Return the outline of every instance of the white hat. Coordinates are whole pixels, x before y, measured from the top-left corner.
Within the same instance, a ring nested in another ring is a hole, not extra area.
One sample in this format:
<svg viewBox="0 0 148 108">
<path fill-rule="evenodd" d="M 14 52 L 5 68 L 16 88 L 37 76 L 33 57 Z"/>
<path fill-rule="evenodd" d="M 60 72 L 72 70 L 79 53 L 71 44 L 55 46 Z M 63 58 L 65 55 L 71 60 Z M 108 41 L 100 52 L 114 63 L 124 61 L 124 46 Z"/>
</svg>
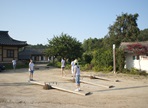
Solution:
<svg viewBox="0 0 148 108">
<path fill-rule="evenodd" d="M 79 62 L 78 61 L 76 58 L 74 61 L 74 64 Z"/>
</svg>

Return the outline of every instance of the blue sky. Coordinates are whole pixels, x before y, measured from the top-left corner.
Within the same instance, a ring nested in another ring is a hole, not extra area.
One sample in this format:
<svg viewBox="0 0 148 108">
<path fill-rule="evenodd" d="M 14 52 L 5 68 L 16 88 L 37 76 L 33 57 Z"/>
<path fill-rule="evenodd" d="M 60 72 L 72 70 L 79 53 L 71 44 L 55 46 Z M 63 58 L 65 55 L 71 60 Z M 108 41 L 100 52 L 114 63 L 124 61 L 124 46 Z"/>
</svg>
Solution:
<svg viewBox="0 0 148 108">
<path fill-rule="evenodd" d="M 112 26 L 116 20 L 117 16 L 121 15 L 123 13 L 133 14 L 137 13 L 139 14 L 138 21 L 137 21 L 139 29 L 142 30 L 148 28 L 148 0 L 0 0 L 0 30 L 5 31 L 9 31 L 9 35 L 13 38 L 17 40 L 27 41 L 28 44 L 33 44 L 31 45 L 40 44 L 44 44 L 42 45 L 48 44 L 48 40 L 46 39 L 51 39 L 55 36 L 59 36 L 62 32 L 71 36 L 81 42 L 83 42 L 85 38 L 86 39 L 90 38 L 103 38 L 108 32 L 108 28 L 111 24 Z"/>
</svg>

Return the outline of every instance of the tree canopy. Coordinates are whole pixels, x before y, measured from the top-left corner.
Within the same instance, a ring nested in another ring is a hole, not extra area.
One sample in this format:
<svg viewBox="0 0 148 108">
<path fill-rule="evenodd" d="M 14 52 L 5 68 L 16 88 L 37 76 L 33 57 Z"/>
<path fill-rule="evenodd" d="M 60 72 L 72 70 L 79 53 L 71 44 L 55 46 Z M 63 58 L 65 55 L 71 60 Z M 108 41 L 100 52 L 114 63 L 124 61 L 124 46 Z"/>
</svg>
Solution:
<svg viewBox="0 0 148 108">
<path fill-rule="evenodd" d="M 147 29 L 141 30 L 139 35 L 138 36 L 138 41 L 148 41 L 148 27 Z"/>
<path fill-rule="evenodd" d="M 48 40 L 49 44 L 48 43 L 48 47 L 46 51 L 46 55 L 50 56 L 54 56 L 57 57 L 57 56 L 62 58 L 63 57 L 68 59 L 77 58 L 81 57 L 82 53 L 82 46 L 81 48 L 82 44 L 78 41 L 77 42 L 76 38 L 72 38 L 72 37 L 66 34 L 62 33 L 61 34 L 60 36 L 53 36 L 55 37 L 51 40 Z"/>
<path fill-rule="evenodd" d="M 118 16 L 117 17 L 115 23 L 113 25 L 109 26 L 109 33 L 110 41 L 109 43 L 113 44 L 112 42 L 118 46 L 119 46 L 121 42 L 131 42 L 138 41 L 138 38 L 137 38 L 140 32 L 140 30 L 139 30 L 137 22 L 136 22 L 139 15 L 137 13 L 132 15 L 133 14 L 122 13 L 122 15 Z"/>
</svg>

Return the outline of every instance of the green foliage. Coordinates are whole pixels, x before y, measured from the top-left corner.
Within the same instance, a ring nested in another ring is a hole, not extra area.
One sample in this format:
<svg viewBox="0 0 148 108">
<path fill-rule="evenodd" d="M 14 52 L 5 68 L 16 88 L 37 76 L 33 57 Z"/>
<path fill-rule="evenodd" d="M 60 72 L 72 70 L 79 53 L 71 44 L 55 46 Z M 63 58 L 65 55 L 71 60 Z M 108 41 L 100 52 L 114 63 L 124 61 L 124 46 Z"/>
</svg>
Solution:
<svg viewBox="0 0 148 108">
<path fill-rule="evenodd" d="M 91 69 L 96 72 L 103 71 L 103 67 L 99 66 L 100 65 L 96 65 Z"/>
<path fill-rule="evenodd" d="M 53 62 L 55 63 L 48 63 L 47 67 L 48 66 L 52 66 L 60 68 L 61 66 L 61 62 L 57 61 Z"/>
<path fill-rule="evenodd" d="M 91 69 L 97 72 L 102 71 L 112 71 L 113 69 L 113 58 L 112 45 L 115 44 L 116 46 L 116 70 L 123 73 L 128 73 L 132 74 L 137 73 L 135 69 L 130 70 L 124 69 L 125 60 L 124 51 L 120 49 L 119 48 L 121 42 L 133 42 L 138 40 L 140 41 L 144 41 L 148 40 L 148 29 L 146 29 L 140 32 L 140 31 L 136 22 L 139 15 L 136 13 L 137 14 L 132 14 L 122 13 L 121 15 L 117 16 L 115 23 L 113 25 L 109 26 L 109 32 L 104 38 L 100 39 L 94 38 L 90 38 L 86 40 L 84 40 L 83 44 L 82 44 L 75 39 L 68 35 L 63 33 L 59 36 L 54 36 L 53 40 L 48 40 L 49 43 L 46 51 L 46 55 L 50 56 L 54 56 L 56 58 L 60 61 L 61 57 L 66 57 L 70 62 L 72 58 L 80 58 L 78 59 L 81 60 L 80 66 L 82 71 L 83 70 L 91 70 Z M 66 66 L 66 68 L 70 69 L 70 65 L 68 61 L 68 63 Z M 56 66 L 60 67 L 60 63 L 56 62 Z M 145 72 L 140 72 L 138 74 L 142 74 Z"/>
<path fill-rule="evenodd" d="M 130 69 L 130 74 L 136 75 L 140 75 L 147 76 L 148 74 L 148 73 L 145 72 L 147 71 L 143 71 L 133 68 Z"/>
<path fill-rule="evenodd" d="M 107 66 L 109 67 L 105 67 L 104 66 L 103 71 L 112 71 L 113 70 L 113 66 Z"/>
<path fill-rule="evenodd" d="M 96 39 L 89 38 L 89 39 L 84 41 L 83 45 L 82 45 L 85 52 L 83 54 L 84 61 L 86 62 L 86 58 L 88 57 L 89 59 L 88 55 L 84 55 L 87 54 L 92 54 L 92 59 L 90 63 L 91 63 L 93 67 L 92 69 L 96 71 L 112 71 L 113 67 L 113 58 L 112 45 L 115 44 L 116 46 L 116 70 L 122 72 L 124 71 L 124 66 L 125 60 L 124 51 L 117 48 L 119 47 L 121 42 L 131 42 L 136 41 L 138 40 L 138 36 L 140 32 L 139 28 L 138 27 L 137 22 L 136 22 L 139 15 L 137 13 L 132 15 L 133 14 L 122 13 L 122 15 L 118 16 L 117 17 L 115 23 L 109 27 L 109 31 L 108 35 L 107 35 L 102 39 Z M 87 63 L 89 63 L 88 61 Z"/>
<path fill-rule="evenodd" d="M 138 36 L 138 41 L 148 41 L 148 29 L 143 29 L 145 30 L 141 30 L 139 35 Z"/>
<path fill-rule="evenodd" d="M 49 44 L 48 43 L 48 47 L 45 52 L 47 54 L 45 55 L 51 56 L 55 56 L 55 57 L 59 56 L 61 58 L 63 57 L 71 60 L 73 58 L 77 58 L 82 56 L 82 51 L 83 51 L 81 47 L 82 44 L 74 38 L 73 38 L 70 36 L 66 34 L 63 34 L 63 33 L 59 36 L 53 36 L 55 37 L 51 40 L 48 40 Z"/>
<path fill-rule="evenodd" d="M 109 72 L 113 70 L 113 67 L 111 66 L 106 67 L 100 66 L 95 66 L 91 69 L 93 69 L 93 71 L 97 72 L 101 71 L 105 71 L 106 73 L 106 71 Z"/>
<path fill-rule="evenodd" d="M 39 49 L 43 49 L 47 48 L 47 45 L 38 44 L 36 45 L 30 45 L 31 47 Z"/>
<path fill-rule="evenodd" d="M 136 21 L 139 15 L 137 13 L 133 15 L 132 14 L 122 13 L 122 15 L 118 16 L 117 17 L 115 23 L 109 27 L 109 42 L 112 46 L 113 43 L 117 45 L 118 46 L 119 46 L 121 42 L 133 42 L 138 40 L 138 36 L 140 32 L 140 30 L 139 29 Z"/>
<path fill-rule="evenodd" d="M 107 50 L 103 49 L 98 49 L 98 50 L 93 52 L 93 58 L 91 62 L 93 65 L 96 65 L 104 67 L 108 67 L 112 65 L 113 58 L 112 55 L 112 50 L 110 49 Z"/>
<path fill-rule="evenodd" d="M 47 67 L 48 66 L 53 66 L 59 68 L 61 68 L 61 62 L 57 61 L 53 62 L 55 63 L 48 63 Z M 65 69 L 71 69 L 71 65 L 70 64 L 66 62 Z"/>
<path fill-rule="evenodd" d="M 92 66 L 93 68 L 92 64 L 80 64 L 81 69 L 80 67 L 81 71 L 87 71 L 92 70 Z"/>
<path fill-rule="evenodd" d="M 131 68 L 130 70 L 130 74 L 138 74 L 139 70 L 134 68 Z"/>
<path fill-rule="evenodd" d="M 85 62 L 90 64 L 90 63 L 92 59 L 92 54 L 90 53 L 83 53 L 82 57 L 84 61 Z"/>
<path fill-rule="evenodd" d="M 86 40 L 85 39 L 82 45 L 83 50 L 88 53 L 89 52 L 90 52 L 97 49 L 102 47 L 103 45 L 102 44 L 102 40 L 104 39 L 100 39 L 94 38 L 95 39 L 90 38 Z"/>
<path fill-rule="evenodd" d="M 116 69 L 120 72 L 122 72 L 124 68 L 125 62 L 125 58 L 124 51 L 121 49 L 116 49 Z"/>
<path fill-rule="evenodd" d="M 148 72 L 147 74 L 146 71 L 142 71 L 138 69 L 134 68 L 130 68 L 132 69 L 125 69 L 124 68 L 123 73 L 129 74 L 136 75 L 148 76 Z"/>
</svg>

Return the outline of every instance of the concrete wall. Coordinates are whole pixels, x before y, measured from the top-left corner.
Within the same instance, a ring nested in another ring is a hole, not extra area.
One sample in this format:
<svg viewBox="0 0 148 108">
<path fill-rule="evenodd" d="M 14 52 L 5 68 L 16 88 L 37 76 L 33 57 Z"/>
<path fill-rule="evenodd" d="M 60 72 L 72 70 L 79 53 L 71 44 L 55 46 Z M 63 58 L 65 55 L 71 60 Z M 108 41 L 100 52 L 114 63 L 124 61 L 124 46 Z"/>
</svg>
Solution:
<svg viewBox="0 0 148 108">
<path fill-rule="evenodd" d="M 134 68 L 141 70 L 144 70 L 148 72 L 148 56 L 143 55 L 139 56 L 139 60 L 135 59 L 134 61 L 133 59 L 133 55 L 131 54 L 126 54 L 126 62 L 125 60 L 126 64 L 125 62 L 125 68 L 129 69 Z"/>
</svg>

